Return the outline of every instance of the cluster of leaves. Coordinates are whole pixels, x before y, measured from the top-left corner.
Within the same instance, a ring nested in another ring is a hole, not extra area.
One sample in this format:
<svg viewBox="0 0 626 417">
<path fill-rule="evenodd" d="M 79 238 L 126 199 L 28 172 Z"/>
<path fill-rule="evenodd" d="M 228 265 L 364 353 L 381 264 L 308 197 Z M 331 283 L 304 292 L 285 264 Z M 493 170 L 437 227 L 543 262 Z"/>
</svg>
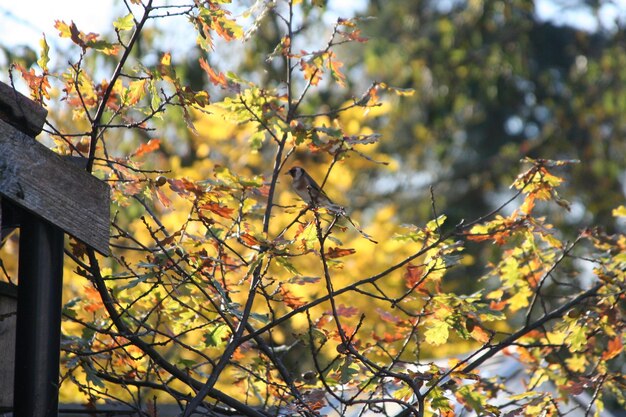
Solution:
<svg viewBox="0 0 626 417">
<path fill-rule="evenodd" d="M 296 203 L 279 179 L 289 164 L 305 165 L 325 188 L 345 193 L 363 166 L 390 163 L 379 150 L 381 137 L 365 125 L 387 108 L 380 96 L 387 90 L 404 96 L 408 91 L 376 82 L 338 107 L 314 108 L 316 92 L 347 86 L 350 75 L 343 72 L 337 46 L 364 42 L 355 20 L 338 19 L 323 45 L 294 49 L 311 22 L 297 22 L 300 11 L 317 5 L 304 1 L 264 2 L 251 28 L 259 29 L 268 15 L 281 22 L 279 42 L 266 52 L 270 58 L 283 60 L 282 79 L 261 85 L 232 72 L 221 72 L 209 59 L 222 42 L 233 42 L 255 34 L 242 28 L 223 1 L 195 2 L 187 6 L 168 6 L 136 0 L 126 4 L 129 13 L 114 23 L 117 41 L 109 43 L 97 34 L 79 32 L 75 24 L 57 23 L 57 30 L 79 48 L 78 56 L 65 71 L 54 72 L 47 67 L 49 50 L 44 40 L 38 70 L 19 68 L 37 100 L 73 115 L 71 124 L 52 117 L 46 130 L 60 153 L 86 155 L 89 169 L 112 186 L 114 202 L 110 260 L 75 242 L 68 249 L 76 294 L 64 307 L 63 396 L 82 394 L 90 406 L 103 399 L 119 400 L 135 408 L 140 415 L 156 415 L 151 399 L 178 403 L 185 417 L 198 410 L 213 415 L 323 415 L 356 410 L 405 415 L 455 415 L 455 403 L 481 414 L 557 415 L 568 395 L 590 391 L 598 411 L 609 393 L 624 403 L 623 348 L 626 236 L 587 228 L 571 241 L 536 212 L 535 204 L 569 205 L 556 193 L 563 180 L 560 175 L 572 162 L 526 159 L 529 168 L 513 182 L 514 197 L 482 217 L 452 225 L 439 211 L 434 191 L 430 200 L 432 220 L 423 225 L 397 225 L 395 204 L 379 205 L 374 214 L 360 213 L 379 244 L 365 238 L 358 225 L 323 209 Z M 134 56 L 147 21 L 186 17 L 197 31 L 203 55 L 195 65 L 203 70 L 212 90 L 192 89 L 170 53 L 161 53 L 152 64 Z M 447 290 L 448 271 L 467 260 L 466 245 L 496 245 L 500 252 L 480 279 L 481 290 L 468 294 Z M 481 365 L 503 351 L 515 356 L 529 371 L 529 390 L 496 403 L 497 394 L 508 394 L 501 381 L 481 375 Z M 194 137 L 194 157 L 184 163 L 176 152 L 176 141 L 167 125 L 179 114 Z M 111 74 L 98 84 L 89 64 L 105 57 L 114 57 Z M 432 362 L 433 355 L 459 353 L 462 348 L 471 353 L 446 365 Z M 558 387 L 552 395 L 542 392 L 546 380 Z"/>
</svg>

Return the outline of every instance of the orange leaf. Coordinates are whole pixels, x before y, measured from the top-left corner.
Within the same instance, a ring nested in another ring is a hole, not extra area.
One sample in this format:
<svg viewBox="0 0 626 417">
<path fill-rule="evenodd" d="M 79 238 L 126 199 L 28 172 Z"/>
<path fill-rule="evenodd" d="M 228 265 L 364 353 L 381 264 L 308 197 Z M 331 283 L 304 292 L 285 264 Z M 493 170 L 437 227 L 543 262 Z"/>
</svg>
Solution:
<svg viewBox="0 0 626 417">
<path fill-rule="evenodd" d="M 494 301 L 491 301 L 490 305 L 490 309 L 496 311 L 500 311 L 504 309 L 506 307 L 507 303 L 506 301 L 502 301 L 498 302 Z"/>
<path fill-rule="evenodd" d="M 285 304 L 293 309 L 296 309 L 306 304 L 301 298 L 296 296 L 287 289 L 281 286 L 280 291 L 282 298 L 282 300 Z"/>
<path fill-rule="evenodd" d="M 140 101 L 143 97 L 145 93 L 148 81 L 145 79 L 137 80 L 130 83 L 128 87 L 128 105 L 130 106 L 134 105 Z"/>
<path fill-rule="evenodd" d="M 154 190 L 155 193 L 159 202 L 165 207 L 169 207 L 172 203 L 170 199 L 159 189 L 155 187 Z"/>
<path fill-rule="evenodd" d="M 490 339 L 490 335 L 482 328 L 477 325 L 472 329 L 471 334 L 472 338 L 473 338 L 479 342 L 483 343 L 487 343 Z"/>
<path fill-rule="evenodd" d="M 87 304 L 84 308 L 85 311 L 92 313 L 99 310 L 103 308 L 103 304 L 99 293 L 97 289 L 91 286 L 84 286 L 84 293 L 86 300 L 86 304 Z"/>
<path fill-rule="evenodd" d="M 341 257 L 348 256 L 355 253 L 355 249 L 349 248 L 341 248 L 337 247 L 337 248 L 330 247 L 326 255 L 329 258 L 337 258 Z"/>
<path fill-rule="evenodd" d="M 168 181 L 172 190 L 176 192 L 181 195 L 188 195 L 192 193 L 198 196 L 203 194 L 203 190 L 193 182 L 185 178 L 179 179 L 169 179 Z"/>
<path fill-rule="evenodd" d="M 199 58 L 200 65 L 207 75 L 211 83 L 215 85 L 220 85 L 223 87 L 227 87 L 228 83 L 225 76 L 222 72 L 216 73 L 206 60 L 203 58 Z"/>
<path fill-rule="evenodd" d="M 525 199 L 523 203 L 520 208 L 520 212 L 527 215 L 531 214 L 535 204 L 535 194 L 529 194 Z"/>
<path fill-rule="evenodd" d="M 40 76 L 36 76 L 34 69 L 27 70 L 19 64 L 15 64 L 15 68 L 19 70 L 23 78 L 27 83 L 31 91 L 31 97 L 36 101 L 43 104 L 43 98 L 50 99 L 49 91 L 51 87 L 46 73 Z"/>
<path fill-rule="evenodd" d="M 602 359 L 607 360 L 613 359 L 621 353 L 623 349 L 623 344 L 620 336 L 617 336 L 609 341 L 607 346 L 607 350 L 602 355 Z"/>
<path fill-rule="evenodd" d="M 331 72 L 331 74 L 337 83 L 341 86 L 345 86 L 345 81 L 346 77 L 341 71 L 340 69 L 343 65 L 343 63 L 339 61 L 332 59 L 336 56 L 331 52 L 328 58 L 328 66 Z"/>
<path fill-rule="evenodd" d="M 316 86 L 322 78 L 322 72 L 319 67 L 308 62 L 304 60 L 300 60 L 300 67 L 304 74 L 304 78 L 309 81 L 311 85 Z"/>
<path fill-rule="evenodd" d="M 158 139 L 150 139 L 147 143 L 141 144 L 133 154 L 133 156 L 134 156 L 138 157 L 156 150 L 159 149 L 160 145 L 160 140 Z"/>
<path fill-rule="evenodd" d="M 256 238 L 248 233 L 245 232 L 240 234 L 240 238 L 247 244 L 252 246 L 257 245 L 261 244 L 260 243 Z"/>
<path fill-rule="evenodd" d="M 223 206 L 218 203 L 211 202 L 207 202 L 202 204 L 198 207 L 201 210 L 207 210 L 212 212 L 222 217 L 230 219 L 231 215 L 234 211 L 234 209 L 224 206 Z"/>
</svg>

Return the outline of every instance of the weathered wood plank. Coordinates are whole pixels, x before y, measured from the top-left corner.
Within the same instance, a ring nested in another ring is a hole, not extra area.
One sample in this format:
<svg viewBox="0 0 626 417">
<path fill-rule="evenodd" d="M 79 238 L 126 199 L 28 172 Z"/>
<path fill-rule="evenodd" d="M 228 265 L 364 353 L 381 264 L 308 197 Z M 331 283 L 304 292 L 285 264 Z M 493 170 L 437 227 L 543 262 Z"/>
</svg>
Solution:
<svg viewBox="0 0 626 417">
<path fill-rule="evenodd" d="M 109 186 L 47 148 L 32 138 L 19 131 L 7 123 L 0 120 L 0 194 L 15 204 L 36 214 L 105 255 L 109 254 L 109 223 L 110 219 L 109 206 Z"/>
<path fill-rule="evenodd" d="M 41 132 L 47 116 L 47 110 L 32 100 L 13 89 L 10 85 L 0 82 L 0 120 L 7 122 L 19 130 L 31 136 L 36 136 Z"/>
</svg>

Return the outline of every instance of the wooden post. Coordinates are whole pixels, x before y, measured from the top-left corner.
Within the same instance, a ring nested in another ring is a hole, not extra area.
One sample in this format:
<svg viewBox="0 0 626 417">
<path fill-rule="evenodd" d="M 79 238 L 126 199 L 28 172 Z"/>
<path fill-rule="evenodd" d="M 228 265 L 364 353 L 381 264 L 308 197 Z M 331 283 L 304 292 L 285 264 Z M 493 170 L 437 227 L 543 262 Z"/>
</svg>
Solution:
<svg viewBox="0 0 626 417">
<path fill-rule="evenodd" d="M 0 82 L 0 232 L 16 226 L 20 227 L 16 344 L 13 404 L 13 417 L 54 417 L 58 415 L 58 397 L 63 254 L 63 237 L 66 232 L 103 254 L 108 256 L 109 222 L 109 187 L 77 165 L 59 156 L 32 138 L 42 130 L 48 111 Z"/>
<path fill-rule="evenodd" d="M 0 282 L 0 385 L 0 413 L 12 408 L 13 400 L 13 390 L 15 342 L 17 303 L 17 290 L 14 286 L 4 282 Z"/>
<path fill-rule="evenodd" d="M 62 299 L 63 246 L 64 235 L 62 230 L 48 222 L 30 213 L 23 213 L 20 227 L 17 320 L 13 412 L 15 417 L 55 417 L 58 413 L 60 331 Z"/>
</svg>

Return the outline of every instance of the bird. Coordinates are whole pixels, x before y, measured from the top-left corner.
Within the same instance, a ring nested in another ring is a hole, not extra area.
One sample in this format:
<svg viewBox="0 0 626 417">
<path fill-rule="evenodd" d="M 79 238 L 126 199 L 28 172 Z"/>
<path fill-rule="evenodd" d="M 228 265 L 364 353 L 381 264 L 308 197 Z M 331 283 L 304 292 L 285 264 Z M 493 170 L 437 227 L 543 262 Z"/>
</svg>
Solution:
<svg viewBox="0 0 626 417">
<path fill-rule="evenodd" d="M 360 234 L 367 239 L 376 244 L 378 242 L 374 240 L 368 235 L 347 215 L 345 208 L 333 202 L 309 174 L 301 167 L 294 166 L 287 171 L 285 175 L 290 175 L 292 178 L 292 186 L 296 194 L 306 203 L 312 208 L 321 207 L 325 208 L 331 213 L 337 217 L 345 217 Z"/>
<path fill-rule="evenodd" d="M 331 213 L 344 216 L 346 215 L 345 209 L 332 201 L 315 181 L 304 169 L 298 166 L 295 166 L 287 171 L 286 175 L 290 175 L 292 178 L 292 186 L 296 194 L 311 207 L 321 207 L 326 208 Z"/>
</svg>

